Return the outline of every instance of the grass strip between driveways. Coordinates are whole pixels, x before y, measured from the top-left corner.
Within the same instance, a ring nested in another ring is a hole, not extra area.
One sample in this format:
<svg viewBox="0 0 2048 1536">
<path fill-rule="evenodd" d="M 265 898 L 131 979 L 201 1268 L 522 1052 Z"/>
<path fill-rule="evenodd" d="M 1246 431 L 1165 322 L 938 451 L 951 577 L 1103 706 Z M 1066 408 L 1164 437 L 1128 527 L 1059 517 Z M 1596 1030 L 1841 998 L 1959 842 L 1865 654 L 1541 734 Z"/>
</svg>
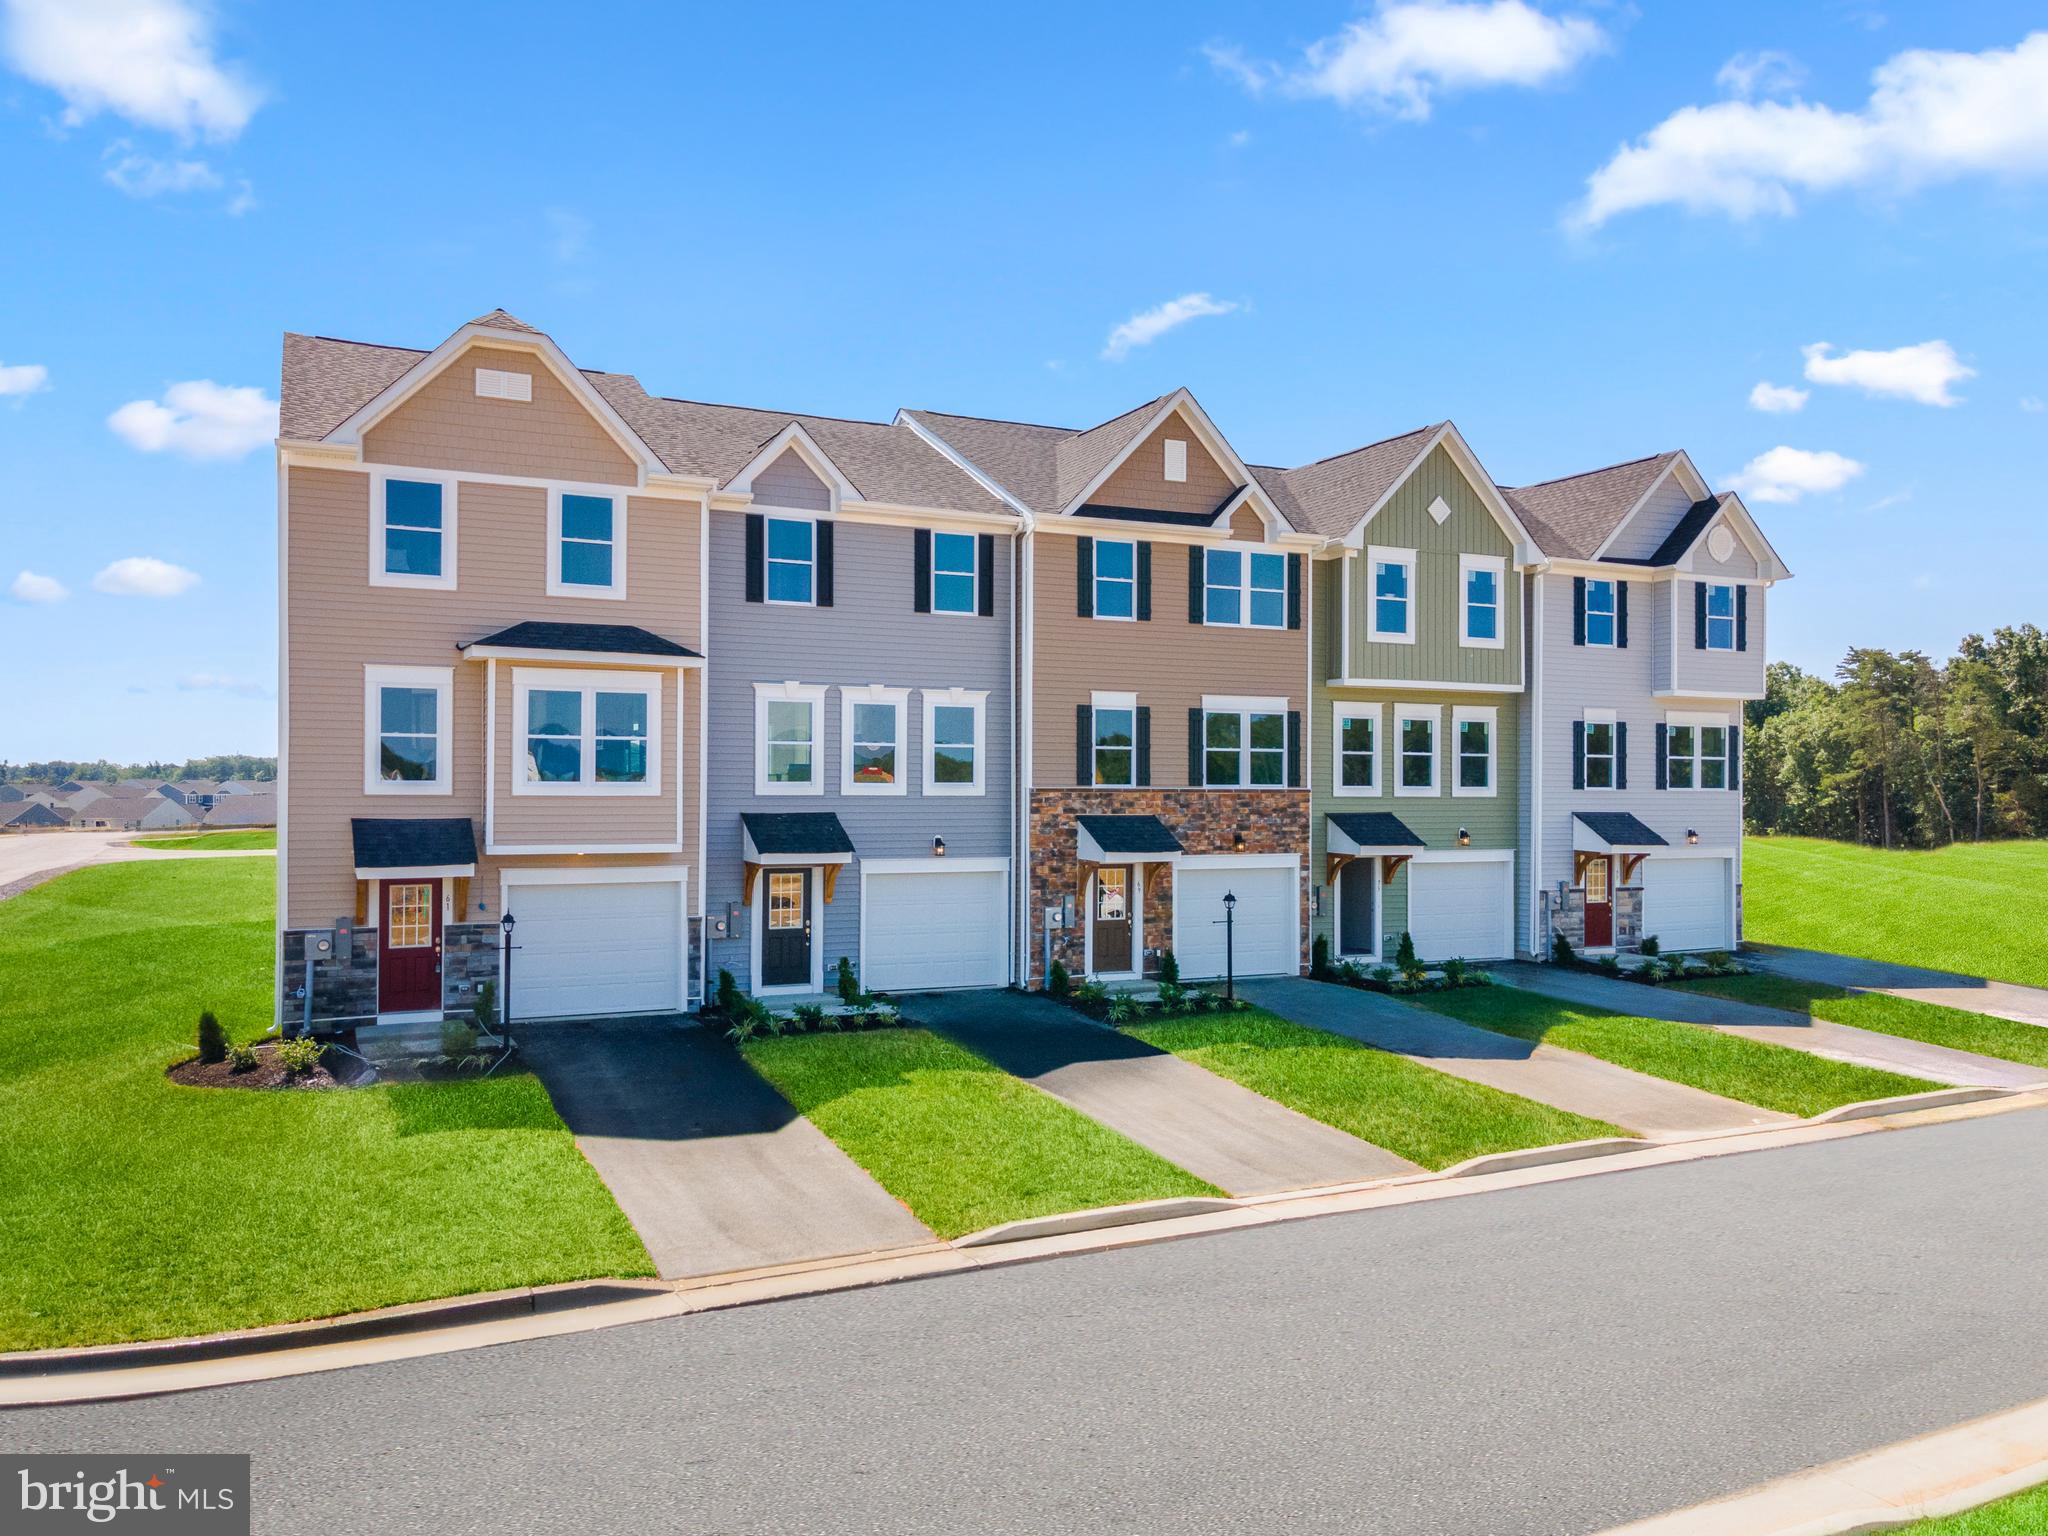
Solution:
<svg viewBox="0 0 2048 1536">
<path fill-rule="evenodd" d="M 756 1039 L 741 1047 L 746 1059 L 824 1133 L 943 1240 L 1006 1222 L 1080 1209 L 1167 1197 L 1216 1195 L 1222 1192 L 1148 1150 L 948 1040 L 921 1028 L 894 1029 Z"/>
<path fill-rule="evenodd" d="M 2048 1536 L 2048 1484 L 1971 1510 L 1898 1528 L 1896 1536 Z"/>
<path fill-rule="evenodd" d="M 1419 1004 L 1460 1020 L 1515 1037 L 1577 1051 L 1650 1075 L 1802 1118 L 1846 1104 L 1933 1089 L 1941 1085 L 1887 1071 L 1836 1061 L 1692 1024 L 1622 1015 L 1502 985 L 1417 996 Z"/>
<path fill-rule="evenodd" d="M 653 1270 L 642 1244 L 531 1075 L 321 1091 L 210 1089 L 171 1084 L 164 1067 L 191 1054 L 197 1013 L 211 1007 L 236 1039 L 258 1037 L 270 1019 L 274 866 L 266 859 L 136 861 L 75 872 L 0 904 L 0 1350 L 157 1338 L 296 1320 L 455 1294 Z"/>
<path fill-rule="evenodd" d="M 1852 993 L 1830 985 L 1768 974 L 1751 975 L 1672 983 L 1684 989 L 1787 1011 L 1863 1029 L 2048 1069 L 2048 1027 L 2017 1022 L 1956 1008 L 1880 993 Z"/>
<path fill-rule="evenodd" d="M 1467 1081 L 1347 1038 L 1258 1011 L 1147 1022 L 1126 1032 L 1297 1111 L 1434 1171 L 1479 1155 L 1600 1137 L 1630 1135 L 1626 1130 Z"/>
<path fill-rule="evenodd" d="M 277 847 L 275 829 L 256 828 L 243 830 L 140 836 L 130 839 L 134 846 L 153 851 L 212 851 L 273 850 Z"/>
</svg>

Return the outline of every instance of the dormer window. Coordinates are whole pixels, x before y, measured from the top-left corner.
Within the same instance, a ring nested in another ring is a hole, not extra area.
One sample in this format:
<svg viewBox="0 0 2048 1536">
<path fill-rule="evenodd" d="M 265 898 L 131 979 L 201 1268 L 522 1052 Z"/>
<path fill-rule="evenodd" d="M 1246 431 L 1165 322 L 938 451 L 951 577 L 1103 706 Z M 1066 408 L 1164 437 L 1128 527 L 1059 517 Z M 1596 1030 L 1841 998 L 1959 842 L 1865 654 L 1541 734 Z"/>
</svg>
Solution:
<svg viewBox="0 0 2048 1536">
<path fill-rule="evenodd" d="M 1617 633 L 1615 582 L 1604 579 L 1588 579 L 1585 583 L 1585 645 L 1614 647 Z"/>
<path fill-rule="evenodd" d="M 766 590 L 768 602 L 807 605 L 815 602 L 816 524 L 808 519 L 769 517 L 766 521 Z"/>
<path fill-rule="evenodd" d="M 1237 625 L 1253 627 L 1280 628 L 1286 627 L 1286 558 L 1281 554 L 1249 553 L 1234 548 L 1208 549 L 1205 559 L 1205 591 L 1204 622 L 1209 625 Z"/>
<path fill-rule="evenodd" d="M 624 499 L 607 495 L 557 491 L 551 493 L 549 510 L 550 554 L 548 589 L 549 595 L 625 598 Z"/>
</svg>

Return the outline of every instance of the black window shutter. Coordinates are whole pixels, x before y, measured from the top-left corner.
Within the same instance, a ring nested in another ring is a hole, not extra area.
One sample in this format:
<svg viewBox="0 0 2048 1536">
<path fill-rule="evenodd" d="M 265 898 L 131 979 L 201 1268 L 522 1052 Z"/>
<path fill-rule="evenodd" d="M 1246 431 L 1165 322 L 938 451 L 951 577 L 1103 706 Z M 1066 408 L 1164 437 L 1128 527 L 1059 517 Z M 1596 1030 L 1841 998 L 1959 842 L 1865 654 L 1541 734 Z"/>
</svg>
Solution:
<svg viewBox="0 0 2048 1536">
<path fill-rule="evenodd" d="M 1091 537 L 1081 536 L 1076 539 L 1076 562 L 1077 584 L 1076 592 L 1077 616 L 1084 617 L 1093 617 L 1094 551 L 1094 541 Z"/>
<path fill-rule="evenodd" d="M 1705 650 L 1707 641 L 1707 597 L 1705 584 L 1697 582 L 1693 584 L 1694 598 L 1694 648 L 1700 650 Z"/>
<path fill-rule="evenodd" d="M 1617 648 L 1628 648 L 1629 591 L 1630 583 L 1618 580 L 1615 584 L 1616 598 L 1616 640 Z"/>
<path fill-rule="evenodd" d="M 1573 644 L 1582 647 L 1585 641 L 1586 578 L 1575 576 L 1573 584 L 1574 617 L 1573 622 Z"/>
<path fill-rule="evenodd" d="M 1286 579 L 1287 587 L 1287 627 L 1291 630 L 1299 630 L 1302 626 L 1302 555 L 1290 553 L 1287 557 Z"/>
<path fill-rule="evenodd" d="M 1189 550 L 1189 623 L 1199 625 L 1204 622 L 1204 548 L 1199 545 L 1190 545 Z"/>
<path fill-rule="evenodd" d="M 1614 734 L 1615 764 L 1614 781 L 1616 788 L 1624 790 L 1628 787 L 1627 773 L 1628 749 L 1627 724 L 1623 721 L 1616 724 Z"/>
<path fill-rule="evenodd" d="M 918 528 L 913 531 L 913 611 L 922 614 L 931 612 L 931 534 L 928 529 Z"/>
<path fill-rule="evenodd" d="M 1301 715 L 1299 711 L 1289 711 L 1286 720 L 1287 765 L 1287 780 L 1289 787 L 1298 788 L 1302 786 L 1301 726 Z"/>
<path fill-rule="evenodd" d="M 745 515 L 745 602 L 762 603 L 765 598 L 765 516 L 751 513 Z"/>
<path fill-rule="evenodd" d="M 1139 706 L 1136 711 L 1135 769 L 1134 782 L 1140 786 L 1149 786 L 1151 782 L 1151 711 L 1149 706 Z"/>
<path fill-rule="evenodd" d="M 1202 787 L 1204 783 L 1203 733 L 1204 725 L 1204 714 L 1202 708 L 1194 707 L 1189 710 L 1188 738 L 1189 742 L 1189 784 L 1193 787 Z"/>
<path fill-rule="evenodd" d="M 1575 721 L 1572 725 L 1572 788 L 1577 789 L 1585 789 L 1585 726 L 1583 721 Z"/>
<path fill-rule="evenodd" d="M 1141 541 L 1136 544 L 1135 562 L 1136 582 L 1135 609 L 1138 621 L 1149 621 L 1151 617 L 1152 547 L 1151 542 Z"/>
<path fill-rule="evenodd" d="M 1659 790 L 1666 790 L 1668 782 L 1667 757 L 1668 749 L 1668 733 L 1666 724 L 1660 723 L 1655 726 L 1654 752 L 1655 788 Z"/>
<path fill-rule="evenodd" d="M 1090 705 L 1085 704 L 1076 706 L 1076 773 L 1078 785 L 1087 786 L 1093 783 L 1093 732 L 1092 709 Z"/>
<path fill-rule="evenodd" d="M 819 520 L 816 525 L 816 605 L 822 607 L 833 606 L 834 591 L 833 524 L 827 520 Z"/>
<path fill-rule="evenodd" d="M 1736 604 L 1736 650 L 1747 651 L 1747 586 L 1737 585 L 1735 590 Z"/>
<path fill-rule="evenodd" d="M 1727 732 L 1728 754 L 1726 782 L 1729 789 L 1740 789 L 1741 746 L 1740 741 L 1741 732 L 1739 727 L 1731 727 Z"/>
<path fill-rule="evenodd" d="M 977 562 L 978 574 L 978 611 L 980 616 L 993 617 L 995 609 L 995 539 L 993 534 L 984 533 L 978 536 Z"/>
</svg>

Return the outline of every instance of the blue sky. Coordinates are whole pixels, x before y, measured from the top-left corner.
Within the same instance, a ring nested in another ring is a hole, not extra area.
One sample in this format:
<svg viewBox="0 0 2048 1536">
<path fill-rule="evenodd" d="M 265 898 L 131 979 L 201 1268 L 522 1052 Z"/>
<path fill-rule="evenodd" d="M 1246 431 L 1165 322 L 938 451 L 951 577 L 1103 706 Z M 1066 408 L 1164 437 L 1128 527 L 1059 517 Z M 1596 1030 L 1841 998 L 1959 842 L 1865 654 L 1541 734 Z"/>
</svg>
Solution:
<svg viewBox="0 0 2048 1536">
<path fill-rule="evenodd" d="M 657 394 L 881 418 L 902 404 L 1085 425 L 1184 382 L 1249 460 L 1296 464 L 1450 415 L 1497 478 L 1519 484 L 1683 446 L 1716 486 L 1739 485 L 1798 578 L 1774 593 L 1771 654 L 1826 671 L 1852 643 L 1947 652 L 1965 631 L 2042 618 L 2040 453 L 2048 439 L 2048 336 L 2040 296 L 2048 238 L 2048 40 L 2035 7 L 1826 0 L 1805 7 L 1470 3 L 878 8 L 785 6 L 772 28 L 745 7 L 359 4 L 342 27 L 323 8 L 226 0 L 0 0 L 0 518 L 0 643 L 10 687 L 0 757 L 174 757 L 275 747 L 275 480 L 267 421 L 284 329 L 427 347 L 498 304 L 551 332 L 580 364 L 636 373 Z"/>
</svg>

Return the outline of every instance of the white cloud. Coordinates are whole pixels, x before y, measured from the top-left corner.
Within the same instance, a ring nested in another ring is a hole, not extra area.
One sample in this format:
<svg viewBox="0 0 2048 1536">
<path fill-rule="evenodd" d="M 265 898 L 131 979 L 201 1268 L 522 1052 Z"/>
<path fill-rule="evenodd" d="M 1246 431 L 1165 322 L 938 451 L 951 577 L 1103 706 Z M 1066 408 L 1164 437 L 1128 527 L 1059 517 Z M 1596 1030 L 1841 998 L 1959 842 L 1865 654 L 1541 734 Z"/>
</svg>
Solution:
<svg viewBox="0 0 2048 1536">
<path fill-rule="evenodd" d="M 43 365 L 20 364 L 10 365 L 0 363 L 0 398 L 24 396 L 42 391 L 48 387 L 48 369 Z"/>
<path fill-rule="evenodd" d="M 235 67 L 216 60 L 210 19 L 203 7 L 184 0 L 0 0 L 5 9 L 4 52 L 16 72 L 59 93 L 65 100 L 64 123 L 75 127 L 103 111 L 184 138 L 233 139 L 245 126 L 263 98 Z"/>
<path fill-rule="evenodd" d="M 1729 484 L 1751 501 L 1783 503 L 1795 502 L 1807 494 L 1821 494 L 1837 490 L 1865 472 L 1866 465 L 1831 451 L 1811 451 L 1780 445 L 1751 460 L 1738 475 L 1730 477 Z"/>
<path fill-rule="evenodd" d="M 68 590 L 57 579 L 24 569 L 17 576 L 9 589 L 12 596 L 20 602 L 42 605 L 59 603 L 69 596 Z"/>
<path fill-rule="evenodd" d="M 1147 345 L 1166 333 L 1197 318 L 1230 314 L 1242 307 L 1235 301 L 1219 301 L 1205 291 L 1181 296 L 1135 315 L 1115 327 L 1109 334 L 1101 354 L 1105 360 L 1120 361 L 1135 348 Z"/>
<path fill-rule="evenodd" d="M 109 415 L 108 425 L 129 444 L 145 452 L 172 451 L 193 459 L 237 459 L 275 439 L 278 429 L 278 403 L 266 397 L 258 387 L 223 387 L 205 379 L 170 385 L 161 403 L 145 399 L 130 402 Z"/>
<path fill-rule="evenodd" d="M 1227 137 L 1227 142 L 1230 147 L 1239 148 L 1246 146 L 1251 141 L 1251 135 L 1249 131 L 1240 129 L 1232 132 Z"/>
<path fill-rule="evenodd" d="M 183 675 L 177 681 L 178 690 L 187 692 L 206 691 L 223 692 L 246 698 L 265 699 L 275 696 L 270 685 L 256 680 L 241 679 L 226 675 L 202 672 Z"/>
<path fill-rule="evenodd" d="M 1805 70 L 1790 56 L 1774 49 L 1735 54 L 1716 74 L 1716 83 L 1731 96 L 1746 98 L 1777 96 L 1794 92 L 1805 78 Z"/>
<path fill-rule="evenodd" d="M 199 582 L 199 576 L 190 570 L 152 557 L 140 556 L 116 560 L 95 575 L 92 584 L 96 591 L 114 595 L 166 598 L 180 595 Z"/>
<path fill-rule="evenodd" d="M 1625 145 L 1589 178 L 1586 195 L 1568 219 L 1579 228 L 1593 228 L 1625 212 L 1666 204 L 1741 220 L 1795 212 L 1797 195 L 1863 188 L 1883 194 L 1905 193 L 1927 184 L 1973 176 L 2024 177 L 2048 172 L 2048 32 L 2037 32 L 2010 49 L 1971 53 L 1912 50 L 1895 55 L 1875 71 L 1870 100 L 1854 111 L 1801 101 L 1727 101 L 1681 108 L 1634 142 Z"/>
<path fill-rule="evenodd" d="M 1213 44 L 1204 50 L 1212 64 L 1256 95 L 1275 83 L 1292 95 L 1323 98 L 1409 120 L 1428 119 L 1436 93 L 1506 86 L 1532 87 L 1553 82 L 1608 45 L 1599 25 L 1584 16 L 1553 17 L 1520 0 L 1383 0 L 1372 14 L 1311 45 L 1292 68 L 1250 59 L 1234 46 Z"/>
<path fill-rule="evenodd" d="M 2020 397 L 2019 406 L 2023 412 L 2032 413 L 2040 413 L 2048 409 L 2048 402 L 2044 402 L 2041 397 L 2029 395 Z"/>
<path fill-rule="evenodd" d="M 223 184 L 221 175 L 206 161 L 188 159 L 164 160 L 135 150 L 124 139 L 109 147 L 106 156 L 109 162 L 103 174 L 108 182 L 130 196 L 148 198 L 166 194 L 218 189 Z"/>
<path fill-rule="evenodd" d="M 1815 383 L 1858 387 L 1868 394 L 1908 399 L 1929 405 L 1952 406 L 1961 403 L 1948 386 L 1975 376 L 1975 371 L 1962 363 L 1946 341 L 1935 340 L 1885 351 L 1859 350 L 1833 356 L 1833 345 L 1819 342 L 1802 348 L 1805 378 Z"/>
<path fill-rule="evenodd" d="M 237 190 L 226 205 L 226 212 L 232 217 L 240 217 L 258 205 L 251 182 L 246 178 L 241 178 L 238 184 Z"/>
<path fill-rule="evenodd" d="M 1802 409 L 1810 397 L 1810 392 L 1793 386 L 1781 386 L 1760 380 L 1750 391 L 1748 402 L 1753 409 L 1768 413 L 1793 413 Z"/>
<path fill-rule="evenodd" d="M 551 207 L 543 211 L 549 232 L 548 244 L 551 256 L 559 264 L 573 264 L 585 254 L 592 229 L 589 219 L 566 208 Z"/>
</svg>

